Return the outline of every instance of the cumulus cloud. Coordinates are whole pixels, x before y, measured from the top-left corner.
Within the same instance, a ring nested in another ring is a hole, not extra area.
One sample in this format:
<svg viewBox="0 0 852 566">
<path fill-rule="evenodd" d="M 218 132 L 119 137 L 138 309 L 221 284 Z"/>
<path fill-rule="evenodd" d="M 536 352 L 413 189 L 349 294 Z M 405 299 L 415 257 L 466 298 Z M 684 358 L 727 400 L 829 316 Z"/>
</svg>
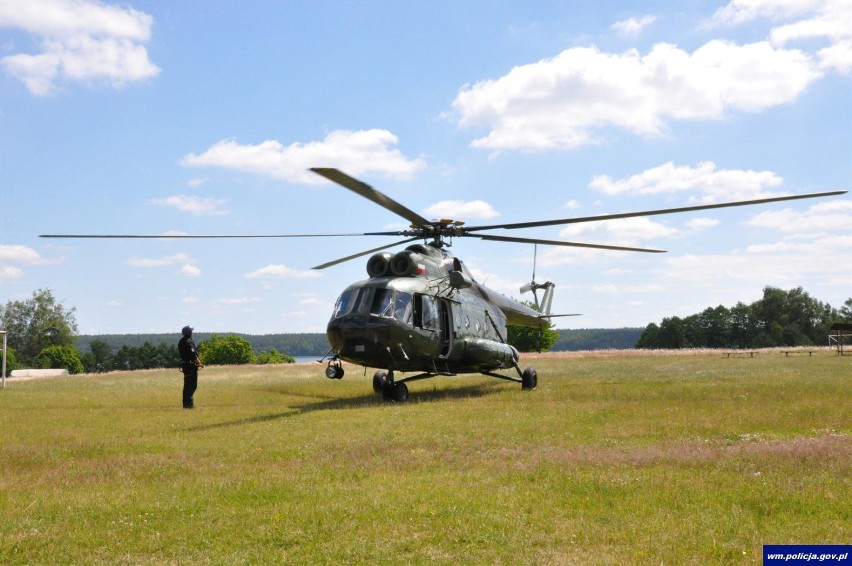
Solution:
<svg viewBox="0 0 852 566">
<path fill-rule="evenodd" d="M 21 245 L 16 245 L 0 244 L 0 281 L 14 279 L 18 279 L 24 276 L 24 270 L 14 264 L 39 265 L 47 263 L 45 259 L 41 257 L 39 253 L 30 247 Z"/>
<path fill-rule="evenodd" d="M 733 111 L 756 112 L 794 100 L 821 74 L 810 57 L 799 50 L 776 49 L 767 41 L 740 46 L 728 41 L 714 40 L 690 53 L 670 44 L 656 44 L 646 56 L 632 49 L 621 54 L 605 53 L 594 47 L 571 48 L 550 59 L 516 67 L 499 79 L 487 80 L 462 88 L 453 104 L 460 126 L 468 128 L 487 128 L 488 134 L 471 142 L 474 147 L 490 149 L 571 149 L 600 142 L 607 129 L 614 127 L 645 136 L 660 136 L 668 131 L 667 119 L 696 120 L 721 119 Z"/>
<path fill-rule="evenodd" d="M 844 74 L 852 73 L 852 4 L 847 0 L 802 0 L 783 2 L 775 0 L 732 0 L 729 4 L 717 10 L 712 19 L 712 23 L 724 25 L 738 25 L 761 19 L 768 19 L 777 25 L 771 29 L 769 39 L 772 44 L 778 46 L 785 46 L 801 40 L 821 40 L 829 42 L 829 46 L 818 50 L 816 54 L 821 69 L 834 71 Z"/>
<path fill-rule="evenodd" d="M 494 218 L 500 215 L 491 205 L 481 200 L 476 200 L 467 202 L 459 200 L 445 200 L 432 205 L 425 210 L 426 214 L 438 218 L 484 219 L 489 218 Z"/>
<path fill-rule="evenodd" d="M 829 232 L 849 232 L 852 225 L 852 200 L 835 200 L 818 203 L 804 211 L 787 208 L 782 210 L 761 212 L 746 223 L 750 226 L 773 229 L 788 234 L 795 234 L 801 237 L 823 235 Z"/>
<path fill-rule="evenodd" d="M 600 243 L 630 246 L 642 241 L 672 237 L 679 234 L 678 230 L 645 217 L 638 217 L 608 221 L 573 224 L 562 229 L 559 234 L 561 239 L 572 241 L 576 241 L 580 238 L 586 240 L 590 238 L 599 238 L 593 243 Z"/>
<path fill-rule="evenodd" d="M 652 24 L 656 21 L 656 16 L 647 15 L 640 18 L 630 18 L 626 20 L 622 20 L 615 23 L 610 28 L 612 29 L 621 35 L 626 36 L 635 37 L 646 27 Z"/>
<path fill-rule="evenodd" d="M 716 226 L 720 224 L 720 221 L 717 219 L 705 218 L 696 218 L 688 221 L 686 225 L 689 229 L 696 232 L 711 228 Z"/>
<path fill-rule="evenodd" d="M 32 35 L 37 44 L 36 53 L 18 53 L 0 58 L 0 65 L 12 76 L 22 81 L 33 95 L 43 96 L 55 91 L 57 82 L 107 82 L 117 89 L 131 82 L 156 77 L 161 70 L 149 60 L 145 45 L 150 39 L 153 17 L 128 7 L 111 6 L 89 0 L 6 0 L 0 3 L 0 28 L 15 28 Z"/>
<path fill-rule="evenodd" d="M 181 270 L 180 268 L 179 274 L 186 277 L 197 277 L 201 275 L 201 269 L 196 266 L 187 263 L 187 264 L 182 265 Z"/>
<path fill-rule="evenodd" d="M 271 279 L 305 279 L 316 278 L 320 276 L 319 272 L 313 271 L 301 271 L 290 268 L 285 265 L 278 264 L 278 265 L 271 264 L 257 270 L 246 274 L 245 278 L 266 280 Z"/>
<path fill-rule="evenodd" d="M 232 140 L 222 140 L 200 154 L 189 154 L 180 161 L 181 165 L 189 167 L 222 167 L 296 183 L 317 184 L 327 181 L 307 169 L 311 167 L 335 167 L 355 176 L 376 173 L 395 178 L 406 179 L 425 166 L 423 159 L 407 159 L 395 146 L 399 139 L 388 130 L 374 129 L 356 131 L 341 130 L 330 133 L 322 141 L 305 143 L 295 142 L 286 146 L 275 140 L 269 140 L 253 145 L 244 145 Z"/>
<path fill-rule="evenodd" d="M 228 211 L 221 208 L 228 200 L 222 199 L 204 198 L 186 195 L 176 195 L 163 199 L 152 199 L 150 203 L 160 206 L 172 208 L 198 216 L 219 216 L 228 214 Z"/>
<path fill-rule="evenodd" d="M 146 258 L 132 257 L 125 262 L 126 264 L 134 267 L 149 268 L 154 268 L 186 263 L 191 261 L 188 255 L 184 253 L 179 253 L 173 255 L 160 258 Z"/>
<path fill-rule="evenodd" d="M 613 179 L 607 175 L 594 176 L 588 187 L 609 195 L 631 194 L 636 195 L 650 195 L 669 194 L 679 192 L 701 193 L 700 202 L 711 203 L 730 200 L 766 198 L 783 194 L 769 189 L 780 186 L 783 182 L 783 178 L 771 171 L 737 170 L 718 169 L 715 163 L 707 161 L 694 166 L 678 166 L 670 162 L 621 179 Z"/>
</svg>

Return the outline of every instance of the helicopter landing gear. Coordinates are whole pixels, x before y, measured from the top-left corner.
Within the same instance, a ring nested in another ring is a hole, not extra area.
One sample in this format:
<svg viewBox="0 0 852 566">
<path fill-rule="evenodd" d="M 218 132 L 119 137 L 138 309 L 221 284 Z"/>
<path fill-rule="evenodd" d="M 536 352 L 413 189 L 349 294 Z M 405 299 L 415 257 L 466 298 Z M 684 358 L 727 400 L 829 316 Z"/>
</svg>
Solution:
<svg viewBox="0 0 852 566">
<path fill-rule="evenodd" d="M 532 390 L 536 389 L 537 385 L 537 374 L 536 370 L 532 367 L 528 367 L 524 369 L 521 375 L 522 390 Z"/>
<path fill-rule="evenodd" d="M 387 380 L 387 372 L 380 370 L 376 371 L 373 377 L 373 389 L 375 393 L 381 393 L 383 387 Z"/>
<path fill-rule="evenodd" d="M 404 382 L 394 382 L 393 372 L 387 372 L 380 370 L 374 374 L 373 381 L 373 388 L 375 393 L 380 393 L 385 401 L 406 402 L 409 397 L 409 392 L 407 386 Z"/>
<path fill-rule="evenodd" d="M 332 379 L 342 379 L 345 373 L 342 364 L 339 360 L 333 360 L 328 363 L 328 365 L 325 370 L 325 374 L 327 378 Z"/>
</svg>

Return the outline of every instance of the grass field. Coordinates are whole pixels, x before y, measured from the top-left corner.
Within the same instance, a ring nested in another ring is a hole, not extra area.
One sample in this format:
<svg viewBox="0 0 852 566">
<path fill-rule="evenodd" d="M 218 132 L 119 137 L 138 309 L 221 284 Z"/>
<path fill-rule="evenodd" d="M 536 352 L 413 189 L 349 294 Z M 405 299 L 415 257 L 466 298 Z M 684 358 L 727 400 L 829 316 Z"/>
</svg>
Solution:
<svg viewBox="0 0 852 566">
<path fill-rule="evenodd" d="M 763 544 L 849 544 L 852 540 L 852 359 L 821 350 L 812 356 L 762 352 L 753 358 L 699 352 L 688 355 L 621 352 L 528 356 L 522 361 L 539 369 L 539 389 L 523 393 L 518 385 L 480 376 L 445 377 L 411 383 L 408 404 L 385 403 L 371 392 L 372 371 L 349 366 L 342 382 L 324 379 L 322 365 L 203 368 L 194 411 L 180 408 L 181 375 L 174 369 L 10 382 L 0 393 L 0 564 L 423 564 L 760 564 Z"/>
</svg>

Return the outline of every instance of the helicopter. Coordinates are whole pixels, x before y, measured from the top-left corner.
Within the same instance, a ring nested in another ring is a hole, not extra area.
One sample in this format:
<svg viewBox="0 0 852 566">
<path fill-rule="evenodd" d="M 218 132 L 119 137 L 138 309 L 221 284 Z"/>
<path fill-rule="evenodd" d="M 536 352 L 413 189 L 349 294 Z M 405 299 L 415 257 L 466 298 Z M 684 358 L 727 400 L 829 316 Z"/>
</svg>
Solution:
<svg viewBox="0 0 852 566">
<path fill-rule="evenodd" d="M 454 238 L 472 237 L 490 241 L 574 247 L 631 252 L 662 253 L 666 250 L 499 235 L 485 231 L 508 230 L 688 212 L 841 195 L 844 190 L 673 208 L 527 222 L 469 226 L 459 219 L 428 220 L 375 188 L 335 168 L 310 168 L 315 173 L 367 199 L 411 223 L 405 230 L 343 234 L 193 235 L 40 235 L 45 238 L 291 238 L 338 236 L 397 236 L 405 239 L 336 259 L 313 267 L 317 271 L 370 254 L 366 267 L 368 278 L 348 285 L 338 297 L 325 331 L 331 348 L 320 361 L 327 361 L 325 376 L 331 379 L 344 378 L 343 362 L 377 369 L 372 380 L 373 390 L 385 400 L 403 402 L 409 398 L 407 383 L 440 376 L 476 373 L 520 384 L 523 391 L 536 389 L 539 377 L 534 367 L 521 368 L 519 351 L 507 341 L 509 326 L 542 328 L 546 321 L 559 315 L 550 313 L 555 284 L 535 282 L 535 266 L 532 281 L 520 288 L 521 294 L 532 291 L 536 308 L 507 297 L 477 282 L 462 260 L 448 252 Z M 403 250 L 393 253 L 386 250 L 408 244 Z M 536 293 L 544 290 L 541 303 Z M 397 373 L 414 375 L 398 378 Z"/>
</svg>

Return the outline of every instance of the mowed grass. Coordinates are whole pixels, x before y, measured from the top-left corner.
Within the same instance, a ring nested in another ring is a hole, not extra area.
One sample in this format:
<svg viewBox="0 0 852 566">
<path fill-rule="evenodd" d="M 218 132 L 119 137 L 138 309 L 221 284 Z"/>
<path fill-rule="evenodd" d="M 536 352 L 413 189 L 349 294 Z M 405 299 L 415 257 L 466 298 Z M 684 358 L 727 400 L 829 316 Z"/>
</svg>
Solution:
<svg viewBox="0 0 852 566">
<path fill-rule="evenodd" d="M 180 408 L 181 375 L 173 369 L 15 382 L 0 393 L 0 564 L 427 564 L 670 564 L 761 563 L 763 544 L 848 544 L 852 539 L 852 359 L 821 350 L 813 356 L 763 352 L 756 357 L 724 359 L 721 354 L 647 355 L 619 352 L 569 356 L 528 356 L 521 362 L 539 369 L 539 389 L 526 393 L 518 385 L 481 376 L 443 377 L 409 384 L 412 399 L 406 404 L 385 403 L 371 392 L 372 370 L 348 366 L 342 382 L 325 379 L 322 365 L 203 368 L 194 411 Z"/>
</svg>

